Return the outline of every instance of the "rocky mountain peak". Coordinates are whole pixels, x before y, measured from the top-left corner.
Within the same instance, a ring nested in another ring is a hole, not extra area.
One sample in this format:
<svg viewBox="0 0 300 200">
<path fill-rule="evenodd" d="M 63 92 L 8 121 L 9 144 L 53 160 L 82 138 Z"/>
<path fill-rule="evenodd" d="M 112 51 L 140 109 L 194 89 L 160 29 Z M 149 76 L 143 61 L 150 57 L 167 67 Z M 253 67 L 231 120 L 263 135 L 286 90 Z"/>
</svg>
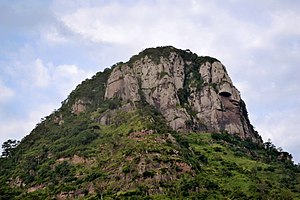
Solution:
<svg viewBox="0 0 300 200">
<path fill-rule="evenodd" d="M 138 102 L 150 104 L 160 111 L 172 128 L 177 131 L 188 131 L 192 130 L 226 131 L 232 134 L 236 134 L 243 138 L 253 138 L 256 142 L 260 138 L 253 128 L 249 121 L 245 105 L 241 98 L 240 93 L 233 84 L 223 64 L 215 58 L 207 57 L 200 57 L 189 50 L 180 50 L 170 46 L 146 49 L 137 55 L 133 56 L 127 63 L 120 63 L 113 69 L 108 79 L 105 94 L 106 99 L 118 98 L 127 102 L 132 102 L 133 107 Z"/>
<path fill-rule="evenodd" d="M 0 164 L 0 199 L 179 199 L 233 199 L 237 198 L 248 199 L 300 199 L 300 183 L 299 166 L 293 164 L 291 155 L 277 148 L 271 141 L 263 143 L 260 137 L 250 123 L 245 105 L 222 63 L 215 58 L 199 56 L 188 50 L 180 50 L 173 47 L 159 47 L 146 49 L 125 63 L 118 63 L 96 74 L 90 79 L 86 79 L 73 90 L 60 108 L 44 118 L 19 144 L 16 140 L 9 140 L 3 144 L 3 151 Z"/>
</svg>

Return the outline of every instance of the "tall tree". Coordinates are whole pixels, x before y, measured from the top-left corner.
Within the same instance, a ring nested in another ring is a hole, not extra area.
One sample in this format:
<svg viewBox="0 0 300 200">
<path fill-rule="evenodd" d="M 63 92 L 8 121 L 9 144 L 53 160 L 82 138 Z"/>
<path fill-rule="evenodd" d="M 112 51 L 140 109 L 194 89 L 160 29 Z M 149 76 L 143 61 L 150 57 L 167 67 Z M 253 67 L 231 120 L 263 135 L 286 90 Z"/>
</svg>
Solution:
<svg viewBox="0 0 300 200">
<path fill-rule="evenodd" d="M 3 153 L 2 151 L 2 157 L 8 157 L 12 156 L 14 150 L 18 145 L 20 142 L 16 140 L 12 140 L 10 139 L 6 141 L 2 144 Z"/>
</svg>

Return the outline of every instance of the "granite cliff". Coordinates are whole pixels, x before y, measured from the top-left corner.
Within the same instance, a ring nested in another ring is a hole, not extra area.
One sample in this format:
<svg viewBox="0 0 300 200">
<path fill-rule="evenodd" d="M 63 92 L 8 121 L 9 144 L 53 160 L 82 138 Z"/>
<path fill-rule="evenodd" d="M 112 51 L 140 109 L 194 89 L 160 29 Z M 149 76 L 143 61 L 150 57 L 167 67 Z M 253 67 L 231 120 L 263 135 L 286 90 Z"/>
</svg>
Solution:
<svg viewBox="0 0 300 200">
<path fill-rule="evenodd" d="M 162 47 L 154 49 L 146 49 L 138 55 L 132 57 L 128 63 L 121 63 L 114 68 L 108 79 L 105 94 L 106 99 L 118 98 L 124 101 L 133 103 L 142 101 L 153 106 L 161 112 L 173 130 L 180 131 L 196 130 L 201 131 L 226 131 L 231 134 L 239 135 L 242 138 L 250 138 L 256 141 L 260 141 L 258 134 L 254 131 L 252 126 L 249 121 L 245 105 L 241 98 L 240 93 L 233 84 L 228 74 L 224 65 L 216 59 L 208 57 L 200 57 L 192 53 L 188 50 L 179 50 L 172 47 Z"/>
</svg>

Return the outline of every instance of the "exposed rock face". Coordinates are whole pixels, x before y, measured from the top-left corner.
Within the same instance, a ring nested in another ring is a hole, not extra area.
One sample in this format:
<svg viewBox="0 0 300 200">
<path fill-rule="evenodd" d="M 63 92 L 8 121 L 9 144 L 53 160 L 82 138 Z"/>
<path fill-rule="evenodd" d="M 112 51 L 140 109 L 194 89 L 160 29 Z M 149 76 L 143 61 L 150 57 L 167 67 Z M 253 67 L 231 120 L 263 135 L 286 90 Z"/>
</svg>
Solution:
<svg viewBox="0 0 300 200">
<path fill-rule="evenodd" d="M 142 98 L 150 104 L 154 106 L 161 111 L 164 116 L 173 128 L 177 130 L 182 130 L 186 128 L 185 121 L 189 119 L 189 116 L 184 108 L 178 108 L 179 102 L 177 95 L 177 90 L 183 87 L 184 75 L 185 77 L 184 68 L 184 61 L 179 55 L 174 52 L 170 54 L 169 58 L 165 58 L 161 57 L 159 65 L 150 59 L 150 57 L 146 56 L 140 60 L 137 60 L 131 68 L 128 64 L 116 67 L 108 80 L 105 96 L 107 98 L 120 97 L 124 100 L 132 100 L 133 102 L 142 100 Z"/>
<path fill-rule="evenodd" d="M 61 113 L 59 116 L 54 116 L 54 123 L 60 125 L 61 125 L 65 122 L 64 121 Z"/>
<path fill-rule="evenodd" d="M 201 58 L 199 57 L 192 59 L 183 59 L 188 55 L 196 56 L 189 51 L 178 50 L 172 47 L 161 47 L 164 48 L 169 48 L 169 54 L 161 53 L 161 55 L 153 55 L 142 52 L 137 59 L 131 60 L 127 63 L 119 65 L 113 70 L 108 80 L 105 95 L 106 98 L 113 98 L 118 97 L 125 101 L 133 101 L 131 102 L 143 101 L 157 108 L 163 115 L 174 130 L 185 131 L 189 129 L 220 131 L 228 131 L 229 133 L 236 134 L 243 138 L 249 137 L 255 139 L 257 135 L 254 130 L 248 119 L 245 107 L 241 99 L 239 91 L 235 88 L 223 65 L 215 59 L 202 60 L 201 64 L 196 60 Z"/>
<path fill-rule="evenodd" d="M 79 101 L 78 99 L 72 107 L 72 113 L 77 115 L 85 111 L 87 107 L 88 104 L 89 106 L 90 102 L 82 99 L 79 99 Z"/>
<path fill-rule="evenodd" d="M 225 67 L 219 62 L 215 62 L 211 63 L 207 62 L 201 66 L 199 72 L 203 78 L 204 82 L 201 92 L 197 92 L 195 88 L 191 88 L 191 94 L 193 94 L 189 97 L 189 101 L 192 106 L 193 110 L 197 111 L 197 117 L 201 120 L 211 129 L 221 130 L 225 130 L 231 133 L 238 134 L 243 138 L 250 137 L 253 133 L 252 127 L 249 127 L 250 124 L 246 124 L 247 119 L 246 118 L 241 111 L 240 102 L 242 101 L 240 95 L 239 91 L 234 87 L 232 82 L 226 71 Z"/>
</svg>

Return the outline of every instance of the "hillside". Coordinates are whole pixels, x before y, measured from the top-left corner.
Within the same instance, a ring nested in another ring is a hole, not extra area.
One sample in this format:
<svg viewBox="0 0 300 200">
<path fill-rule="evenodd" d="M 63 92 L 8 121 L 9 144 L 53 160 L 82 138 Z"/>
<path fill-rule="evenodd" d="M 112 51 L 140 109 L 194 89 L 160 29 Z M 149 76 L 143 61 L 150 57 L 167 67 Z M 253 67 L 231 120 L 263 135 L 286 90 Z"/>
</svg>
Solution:
<svg viewBox="0 0 300 200">
<path fill-rule="evenodd" d="M 125 63 L 118 63 L 78 85 L 70 94 L 59 109 L 43 119 L 19 144 L 13 141 L 7 141 L 0 164 L 0 199 L 300 199 L 300 181 L 299 166 L 293 164 L 290 153 L 279 151 L 270 141 L 264 143 L 249 121 L 245 104 L 230 79 L 224 66 L 215 58 L 199 56 L 187 50 L 180 50 L 173 47 L 159 47 L 145 50 Z"/>
</svg>

